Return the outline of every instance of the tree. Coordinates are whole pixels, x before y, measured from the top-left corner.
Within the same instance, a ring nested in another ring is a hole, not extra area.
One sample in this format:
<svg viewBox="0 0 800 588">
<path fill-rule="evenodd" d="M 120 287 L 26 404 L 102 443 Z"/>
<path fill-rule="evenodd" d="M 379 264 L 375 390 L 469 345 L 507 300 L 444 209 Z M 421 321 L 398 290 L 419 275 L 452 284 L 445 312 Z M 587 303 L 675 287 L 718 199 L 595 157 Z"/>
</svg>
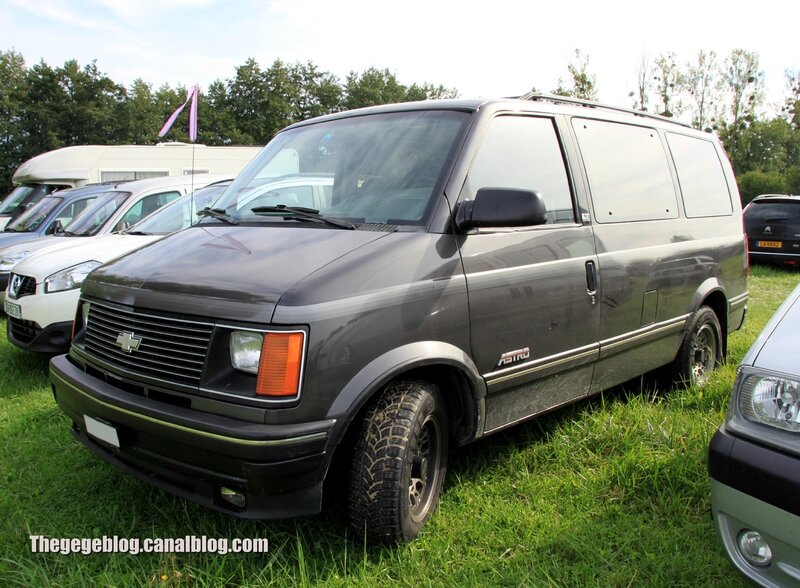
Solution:
<svg viewBox="0 0 800 588">
<path fill-rule="evenodd" d="M 732 162 L 740 161 L 744 155 L 743 134 L 744 130 L 756 120 L 758 108 L 763 100 L 763 74 L 759 68 L 759 59 L 758 54 L 741 49 L 734 49 L 725 61 L 723 73 L 723 78 L 729 101 L 729 105 L 720 133 Z M 741 171 L 734 162 L 734 168 L 737 172 Z"/>
<path fill-rule="evenodd" d="M 707 52 L 702 50 L 697 55 L 696 62 L 687 64 L 684 82 L 684 87 L 689 96 L 692 124 L 695 128 L 710 131 L 717 121 L 717 112 L 720 108 L 722 87 L 716 53 L 712 50 Z"/>
<path fill-rule="evenodd" d="M 0 51 L 0 199 L 8 192 L 11 186 L 11 177 L 18 166 L 24 161 L 22 149 L 25 138 L 25 134 L 21 116 L 26 104 L 27 92 L 27 85 L 25 63 L 22 55 L 12 50 L 10 51 Z"/>
<path fill-rule="evenodd" d="M 637 66 L 637 87 L 635 92 L 630 92 L 628 96 L 636 97 L 632 108 L 643 111 L 647 111 L 649 101 L 650 83 L 652 75 L 651 71 L 651 67 L 648 56 L 643 53 Z"/>
<path fill-rule="evenodd" d="M 124 142 L 134 144 L 154 144 L 157 140 L 157 133 L 166 120 L 158 107 L 151 85 L 139 78 L 132 83 L 127 95 L 124 120 L 125 124 L 124 135 Z"/>
<path fill-rule="evenodd" d="M 661 55 L 656 59 L 653 69 L 653 79 L 655 82 L 655 87 L 660 103 L 658 115 L 669 117 L 673 117 L 679 114 L 683 110 L 683 106 L 679 98 L 680 91 L 684 81 L 684 76 L 676 62 L 676 57 L 674 53 L 671 52 Z"/>
<path fill-rule="evenodd" d="M 575 62 L 568 62 L 568 70 L 570 78 L 566 82 L 559 77 L 559 85 L 553 92 L 555 95 L 568 96 L 586 100 L 597 101 L 596 76 L 588 72 L 589 57 L 576 48 L 574 52 L 575 54 Z"/>
<path fill-rule="evenodd" d="M 69 145 L 86 144 L 107 144 L 119 139 L 125 127 L 123 114 L 126 97 L 126 90 L 99 71 L 94 61 L 81 69 L 76 60 L 70 60 L 55 71 L 65 99 L 59 110 L 59 136 L 62 142 Z"/>
<path fill-rule="evenodd" d="M 265 75 L 258 64 L 253 58 L 248 58 L 243 65 L 237 67 L 235 78 L 227 82 L 227 106 L 242 136 L 250 144 L 262 144 L 271 136 L 269 131 L 270 127 L 268 118 L 269 98 L 268 86 Z"/>
<path fill-rule="evenodd" d="M 369 68 L 360 74 L 351 71 L 347 78 L 344 90 L 344 103 L 345 109 L 350 109 L 389 103 L 403 102 L 406 95 L 406 89 L 388 69 L 380 70 L 373 68 Z"/>
</svg>

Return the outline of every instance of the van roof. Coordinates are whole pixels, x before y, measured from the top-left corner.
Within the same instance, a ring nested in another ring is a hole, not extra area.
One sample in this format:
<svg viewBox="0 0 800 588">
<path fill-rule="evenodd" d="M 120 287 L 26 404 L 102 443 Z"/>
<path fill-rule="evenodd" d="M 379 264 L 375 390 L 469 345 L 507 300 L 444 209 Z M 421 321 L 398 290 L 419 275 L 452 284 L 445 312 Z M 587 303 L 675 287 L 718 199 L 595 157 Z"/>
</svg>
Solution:
<svg viewBox="0 0 800 588">
<path fill-rule="evenodd" d="M 322 116 L 293 124 L 288 129 L 326 120 L 331 120 L 371 114 L 420 110 L 457 110 L 473 112 L 488 106 L 505 104 L 511 109 L 515 110 L 545 112 L 560 112 L 577 116 L 585 115 L 592 111 L 605 113 L 608 117 L 618 120 L 630 117 L 638 117 L 699 132 L 688 124 L 655 114 L 597 102 L 543 93 L 531 92 L 517 97 L 482 99 L 453 99 L 429 100 L 373 106 Z"/>
</svg>

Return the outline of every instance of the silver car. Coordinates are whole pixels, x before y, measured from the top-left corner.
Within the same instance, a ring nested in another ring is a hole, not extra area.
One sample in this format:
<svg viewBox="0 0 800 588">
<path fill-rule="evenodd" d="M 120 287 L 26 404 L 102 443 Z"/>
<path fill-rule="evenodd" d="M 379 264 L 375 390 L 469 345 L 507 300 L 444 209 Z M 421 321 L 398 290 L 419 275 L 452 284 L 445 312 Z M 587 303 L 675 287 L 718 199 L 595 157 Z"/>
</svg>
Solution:
<svg viewBox="0 0 800 588">
<path fill-rule="evenodd" d="M 746 354 L 739 368 L 725 422 L 715 434 L 710 444 L 709 460 L 712 494 L 712 509 L 718 536 L 732 562 L 741 573 L 758 584 L 765 586 L 797 586 L 800 582 L 800 442 L 800 368 L 797 355 L 800 324 L 800 285 L 786 299 Z"/>
</svg>

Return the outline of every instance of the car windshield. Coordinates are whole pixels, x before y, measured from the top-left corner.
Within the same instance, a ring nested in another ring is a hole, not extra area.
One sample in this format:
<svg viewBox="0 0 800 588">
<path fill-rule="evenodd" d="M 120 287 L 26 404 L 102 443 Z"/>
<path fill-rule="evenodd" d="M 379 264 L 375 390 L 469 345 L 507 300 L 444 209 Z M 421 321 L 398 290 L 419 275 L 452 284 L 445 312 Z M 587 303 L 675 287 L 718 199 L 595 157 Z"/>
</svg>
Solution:
<svg viewBox="0 0 800 588">
<path fill-rule="evenodd" d="M 64 233 L 68 235 L 81 236 L 89 236 L 97 234 L 108 220 L 131 195 L 131 192 L 111 191 L 101 195 L 74 220 L 65 227 Z"/>
<path fill-rule="evenodd" d="M 800 224 L 800 202 L 796 203 L 792 202 L 765 202 L 761 203 L 753 202 L 745 210 L 745 220 L 748 224 L 759 223 L 787 223 Z"/>
<path fill-rule="evenodd" d="M 423 225 L 432 207 L 434 190 L 468 120 L 466 112 L 430 110 L 426 111 L 409 111 L 344 118 L 302 126 L 280 133 L 256 159 L 250 163 L 215 205 L 216 209 L 223 210 L 235 220 L 248 222 L 281 221 L 287 218 L 300 219 L 300 213 L 294 216 L 285 208 L 298 207 L 318 211 L 326 218 L 347 220 L 352 223 L 374 223 L 394 225 Z"/>
<path fill-rule="evenodd" d="M 182 197 L 149 216 L 132 227 L 126 232 L 134 234 L 165 235 L 188 227 L 195 223 L 199 220 L 196 213 L 201 209 L 211 206 L 230 184 L 229 182 L 204 187 Z"/>
<path fill-rule="evenodd" d="M 63 200 L 59 197 L 46 197 L 16 219 L 8 224 L 5 230 L 11 232 L 28 232 L 37 230 L 42 223 L 50 214 Z"/>
<path fill-rule="evenodd" d="M 33 193 L 37 186 L 24 185 L 15 187 L 0 203 L 0 215 L 12 213 L 17 208 L 24 199 Z"/>
</svg>

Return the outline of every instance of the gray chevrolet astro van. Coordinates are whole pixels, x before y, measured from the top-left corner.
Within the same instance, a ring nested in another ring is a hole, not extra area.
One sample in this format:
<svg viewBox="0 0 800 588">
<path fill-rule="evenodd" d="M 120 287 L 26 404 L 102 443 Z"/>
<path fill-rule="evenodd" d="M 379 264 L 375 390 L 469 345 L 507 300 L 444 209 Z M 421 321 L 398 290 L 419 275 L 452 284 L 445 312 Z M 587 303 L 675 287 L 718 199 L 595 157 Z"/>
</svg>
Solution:
<svg viewBox="0 0 800 588">
<path fill-rule="evenodd" d="M 281 131 L 204 215 L 199 224 L 96 269 L 84 282 L 70 354 L 52 359 L 51 374 L 56 402 L 72 421 L 72 432 L 95 453 L 136 477 L 217 510 L 250 519 L 307 515 L 320 511 L 325 479 L 343 476 L 350 523 L 360 538 L 387 543 L 412 540 L 435 510 L 444 479 L 449 445 L 464 444 L 666 365 L 678 379 L 699 383 L 725 357 L 727 333 L 742 326 L 747 302 L 745 245 L 739 196 L 731 169 L 715 137 L 651 115 L 535 94 L 524 99 L 435 101 L 375 107 L 306 120 Z"/>
</svg>

